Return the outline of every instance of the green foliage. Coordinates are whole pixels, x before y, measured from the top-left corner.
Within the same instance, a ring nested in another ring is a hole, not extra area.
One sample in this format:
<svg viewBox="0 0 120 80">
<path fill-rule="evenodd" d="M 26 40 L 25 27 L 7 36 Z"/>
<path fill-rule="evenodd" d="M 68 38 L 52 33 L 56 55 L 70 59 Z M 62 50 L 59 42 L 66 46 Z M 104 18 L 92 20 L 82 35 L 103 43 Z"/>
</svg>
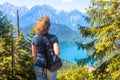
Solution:
<svg viewBox="0 0 120 80">
<path fill-rule="evenodd" d="M 21 32 L 19 36 L 16 36 L 17 32 L 16 29 L 14 29 L 12 25 L 8 20 L 6 16 L 5 17 L 1 11 L 0 12 L 0 80 L 32 80 L 30 79 L 34 80 L 35 78 L 35 76 L 33 70 L 33 65 L 31 55 L 30 42 L 26 41 L 23 34 Z"/>
<path fill-rule="evenodd" d="M 112 77 L 113 80 L 119 80 L 120 78 L 120 54 L 116 55 L 116 56 L 111 58 L 110 62 L 112 62 L 108 65 L 108 69 L 107 67 L 106 72 L 109 72 Z"/>
<path fill-rule="evenodd" d="M 10 51 L 11 51 L 11 47 L 13 47 L 9 44 L 11 44 L 11 39 L 12 41 L 11 37 L 11 33 L 10 35 L 11 29 L 10 30 L 11 25 L 9 21 L 8 21 L 6 16 L 4 15 L 3 14 L 0 10 L 0 79 L 7 79 L 11 78 L 12 67 L 11 62 L 11 57 L 12 55 Z"/>
<path fill-rule="evenodd" d="M 77 67 L 77 65 L 67 61 L 63 59 L 62 60 L 63 65 L 62 68 L 59 69 L 58 72 L 61 71 L 68 69 L 71 67 Z"/>
<path fill-rule="evenodd" d="M 87 67 L 83 67 L 79 66 L 80 67 L 72 67 L 63 71 L 59 72 L 57 78 L 59 80 L 95 80 L 93 75 L 91 71 L 89 71 Z"/>
<path fill-rule="evenodd" d="M 4 52 L 5 50 L 3 46 L 4 46 L 4 43 L 5 45 L 4 39 L 0 38 L 0 53 Z"/>
<path fill-rule="evenodd" d="M 98 67 L 95 72 L 96 72 L 97 76 L 96 74 L 97 79 L 99 77 L 103 79 L 105 75 L 106 76 L 111 76 L 111 79 L 116 80 L 116 79 L 120 79 L 120 75 L 118 71 L 120 70 L 120 59 L 115 55 L 119 55 L 119 48 L 120 30 L 120 15 L 119 17 L 120 9 L 120 1 L 118 0 L 107 0 L 109 1 L 103 0 L 91 0 L 91 4 L 87 10 L 87 14 L 88 14 L 85 19 L 91 24 L 90 27 L 80 26 L 79 28 L 81 33 L 83 37 L 88 38 L 92 38 L 93 40 L 86 43 L 77 42 L 79 48 L 84 48 L 89 51 L 90 52 L 88 52 L 91 57 L 98 60 L 100 65 Z M 97 75 L 97 71 L 98 69 L 98 73 Z M 100 68 L 100 72 L 99 70 Z"/>
<path fill-rule="evenodd" d="M 34 76 L 33 67 L 31 54 L 29 53 L 31 50 L 28 52 L 26 51 L 28 51 L 27 47 L 28 49 L 27 45 L 25 45 L 27 41 L 25 40 L 23 35 L 21 32 L 20 35 L 14 39 L 14 47 L 15 45 L 14 51 L 15 57 L 14 55 L 15 59 L 15 65 L 14 69 L 15 73 L 15 79 L 26 79 L 24 80 L 34 79 Z"/>
<path fill-rule="evenodd" d="M 10 23 L 7 19 L 7 16 L 2 14 L 4 13 L 0 10 L 0 38 L 4 38 L 9 36 L 10 28 Z"/>
</svg>

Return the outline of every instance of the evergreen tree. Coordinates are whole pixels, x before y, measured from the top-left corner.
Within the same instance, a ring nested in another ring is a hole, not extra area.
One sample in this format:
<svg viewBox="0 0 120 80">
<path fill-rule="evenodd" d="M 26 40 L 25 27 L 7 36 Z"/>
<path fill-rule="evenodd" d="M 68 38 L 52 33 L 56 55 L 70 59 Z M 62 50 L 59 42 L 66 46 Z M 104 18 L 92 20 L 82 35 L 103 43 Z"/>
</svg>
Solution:
<svg viewBox="0 0 120 80">
<path fill-rule="evenodd" d="M 15 79 L 19 79 L 23 80 L 23 79 L 27 80 L 34 79 L 35 76 L 34 76 L 32 60 L 31 53 L 31 49 L 30 48 L 32 47 L 29 47 L 30 42 L 29 44 L 28 41 L 24 39 L 24 36 L 21 32 L 20 35 L 14 39 L 14 43 L 15 49 L 14 47 L 15 61 Z"/>
<path fill-rule="evenodd" d="M 95 73 L 100 72 L 104 73 L 108 72 L 107 76 L 108 75 L 109 75 L 113 76 L 110 78 L 115 79 L 120 79 L 120 72 L 119 74 L 120 69 L 119 64 L 120 66 L 120 55 L 119 50 L 120 28 L 120 1 L 118 0 L 91 0 L 91 4 L 87 10 L 87 14 L 88 14 L 85 18 L 87 22 L 89 22 L 91 24 L 90 27 L 82 26 L 79 27 L 81 33 L 83 37 L 89 39 L 87 38 L 92 38 L 93 40 L 86 43 L 77 42 L 78 46 L 78 48 L 85 48 L 88 52 L 90 56 L 91 57 L 98 60 L 100 65 L 98 65 L 98 68 L 97 68 Z M 103 76 L 104 75 L 100 76 L 102 78 Z M 88 60 L 87 58 L 86 60 Z"/>
<path fill-rule="evenodd" d="M 32 80 L 30 79 L 34 80 L 35 77 L 33 71 L 33 67 L 31 55 L 31 51 L 30 42 L 26 41 L 23 34 L 21 32 L 19 36 L 16 36 L 17 32 L 16 29 L 14 29 L 12 25 L 8 20 L 6 16 L 0 11 L 0 80 Z M 14 54 L 14 59 L 12 55 Z"/>
<path fill-rule="evenodd" d="M 12 77 L 10 77 L 12 74 L 11 75 L 12 71 L 12 64 L 11 66 L 12 62 L 12 56 L 11 58 L 12 54 L 11 52 L 12 46 L 11 47 L 12 42 L 11 44 L 12 40 L 11 42 L 12 38 L 11 31 L 12 25 L 10 24 L 10 20 L 9 22 L 6 16 L 6 14 L 5 16 L 1 10 L 0 12 L 0 79 L 8 79 Z"/>
</svg>

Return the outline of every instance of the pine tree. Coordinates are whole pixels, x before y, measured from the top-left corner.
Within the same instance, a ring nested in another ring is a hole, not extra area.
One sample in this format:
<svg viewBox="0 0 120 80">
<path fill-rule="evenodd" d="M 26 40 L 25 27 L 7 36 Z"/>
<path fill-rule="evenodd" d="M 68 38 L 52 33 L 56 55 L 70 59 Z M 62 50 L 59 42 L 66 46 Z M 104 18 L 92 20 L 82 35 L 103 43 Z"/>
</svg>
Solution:
<svg viewBox="0 0 120 80">
<path fill-rule="evenodd" d="M 24 34 L 20 33 L 20 35 L 14 38 L 14 47 L 15 61 L 15 79 L 21 79 L 24 80 L 22 79 L 28 80 L 32 80 L 30 79 L 34 80 L 35 78 L 34 72 L 33 69 L 33 63 L 31 53 L 32 53 L 31 50 L 31 41 L 33 37 L 35 34 L 36 33 L 32 30 L 30 33 L 24 36 Z"/>
<path fill-rule="evenodd" d="M 7 17 L 0 11 L 0 80 L 25 80 L 23 79 L 27 80 L 31 80 L 30 79 L 34 80 L 35 77 L 33 71 L 33 67 L 31 55 L 31 51 L 30 42 L 26 41 L 23 34 L 21 32 L 19 36 L 15 35 L 18 34 L 15 32 L 17 32 L 15 28 L 13 28 L 12 24 L 8 21 Z M 14 59 L 12 55 L 14 54 Z M 13 60 L 13 64 L 12 62 Z"/>
<path fill-rule="evenodd" d="M 27 80 L 34 79 L 35 75 L 34 77 L 33 67 L 33 64 L 31 54 L 31 49 L 30 48 L 32 47 L 29 47 L 30 43 L 26 40 L 25 39 L 23 34 L 21 32 L 20 35 L 14 39 L 14 47 L 15 61 L 15 79 L 22 79 L 23 80 L 23 79 Z"/>
<path fill-rule="evenodd" d="M 119 68 L 120 62 L 120 56 L 119 49 L 120 29 L 120 1 L 118 0 L 91 0 L 91 4 L 87 10 L 87 14 L 89 14 L 85 17 L 86 21 L 90 23 L 90 26 L 88 27 L 84 26 L 80 26 L 79 28 L 81 33 L 83 37 L 89 39 L 87 38 L 92 38 L 92 41 L 90 41 L 87 43 L 85 43 L 77 42 L 78 46 L 78 48 L 85 48 L 89 53 L 90 57 L 91 57 L 100 61 L 97 70 L 96 68 L 96 72 L 99 71 L 99 73 L 102 72 L 108 72 L 108 76 L 109 75 L 113 76 L 110 78 L 115 79 L 120 79 L 120 73 L 117 71 L 120 71 L 120 66 Z M 102 75 L 101 77 L 103 77 Z"/>
<path fill-rule="evenodd" d="M 9 20 L 8 22 L 7 16 L 3 14 L 4 13 L 0 11 L 0 79 L 7 79 L 12 77 L 10 77 L 12 74 L 11 75 L 12 71 L 12 64 L 11 66 L 12 62 L 12 56 L 11 58 L 12 54 L 11 52 L 12 46 L 11 47 L 12 42 L 11 44 L 12 40 L 11 42 L 12 38 L 11 31 L 12 25 L 11 25 Z"/>
</svg>

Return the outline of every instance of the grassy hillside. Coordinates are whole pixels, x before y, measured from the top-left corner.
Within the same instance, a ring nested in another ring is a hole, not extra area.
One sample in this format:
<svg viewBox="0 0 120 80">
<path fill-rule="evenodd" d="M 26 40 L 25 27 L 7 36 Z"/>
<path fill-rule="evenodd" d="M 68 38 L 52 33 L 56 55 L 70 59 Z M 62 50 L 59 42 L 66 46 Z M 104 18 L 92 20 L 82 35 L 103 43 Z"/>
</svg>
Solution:
<svg viewBox="0 0 120 80">
<path fill-rule="evenodd" d="M 59 71 L 62 71 L 70 68 L 71 67 L 77 67 L 77 64 L 74 64 L 65 60 L 62 60 L 63 64 L 62 69 L 61 67 Z"/>
</svg>

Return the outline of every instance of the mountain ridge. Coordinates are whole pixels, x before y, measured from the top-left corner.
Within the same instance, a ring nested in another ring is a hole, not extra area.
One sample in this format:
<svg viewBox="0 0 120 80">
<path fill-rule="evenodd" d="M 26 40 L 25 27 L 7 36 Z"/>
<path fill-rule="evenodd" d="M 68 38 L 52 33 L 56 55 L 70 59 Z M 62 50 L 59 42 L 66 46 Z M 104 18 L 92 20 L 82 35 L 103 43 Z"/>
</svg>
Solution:
<svg viewBox="0 0 120 80">
<path fill-rule="evenodd" d="M 9 3 L 5 3 L 2 5 L 0 5 L 0 10 L 4 11 L 4 15 L 5 13 L 10 21 L 11 20 L 13 25 L 15 26 L 13 27 L 18 27 L 16 26 L 17 24 L 17 18 L 16 13 L 18 8 L 19 12 L 19 14 L 20 28 L 23 33 L 30 32 L 30 30 L 32 30 L 31 24 L 32 26 L 34 22 L 35 24 L 39 18 L 43 16 L 48 16 L 50 19 L 51 25 L 52 23 L 50 32 L 53 34 L 57 35 L 61 43 L 62 42 L 75 42 L 80 37 L 78 33 L 79 33 L 78 28 L 77 29 L 78 24 L 82 25 L 86 25 L 87 23 L 85 21 L 83 16 L 87 15 L 86 14 L 81 12 L 77 10 L 72 10 L 71 12 L 67 12 L 63 10 L 59 10 L 61 11 L 55 9 L 55 8 L 48 5 L 36 5 L 34 6 L 30 9 L 29 10 L 26 6 L 18 7 L 17 7 Z M 26 27 L 26 26 L 30 26 L 31 27 Z"/>
<path fill-rule="evenodd" d="M 26 6 L 18 7 L 17 7 L 7 2 L 2 5 L 0 5 L 0 10 L 4 11 L 5 13 L 12 22 L 16 28 L 16 22 L 17 22 L 16 20 L 17 16 L 16 18 L 16 13 L 17 9 L 19 10 L 20 20 L 20 27 L 24 27 L 32 23 L 36 23 L 39 18 L 43 16 L 49 16 L 52 23 L 61 24 L 63 24 L 69 26 L 69 28 L 70 28 L 75 31 L 77 31 L 77 26 L 78 24 L 83 25 L 87 25 L 87 23 L 85 21 L 83 16 L 85 16 L 85 13 L 83 13 L 78 10 L 73 10 L 69 12 L 63 11 L 65 10 L 60 10 L 60 11 L 49 5 L 36 5 L 34 6 L 30 9 L 29 10 Z M 10 6 L 8 7 L 7 5 L 5 10 L 4 6 L 5 8 L 5 6 L 5 4 Z M 14 15 L 9 15 L 9 14 L 13 14 Z"/>
</svg>

